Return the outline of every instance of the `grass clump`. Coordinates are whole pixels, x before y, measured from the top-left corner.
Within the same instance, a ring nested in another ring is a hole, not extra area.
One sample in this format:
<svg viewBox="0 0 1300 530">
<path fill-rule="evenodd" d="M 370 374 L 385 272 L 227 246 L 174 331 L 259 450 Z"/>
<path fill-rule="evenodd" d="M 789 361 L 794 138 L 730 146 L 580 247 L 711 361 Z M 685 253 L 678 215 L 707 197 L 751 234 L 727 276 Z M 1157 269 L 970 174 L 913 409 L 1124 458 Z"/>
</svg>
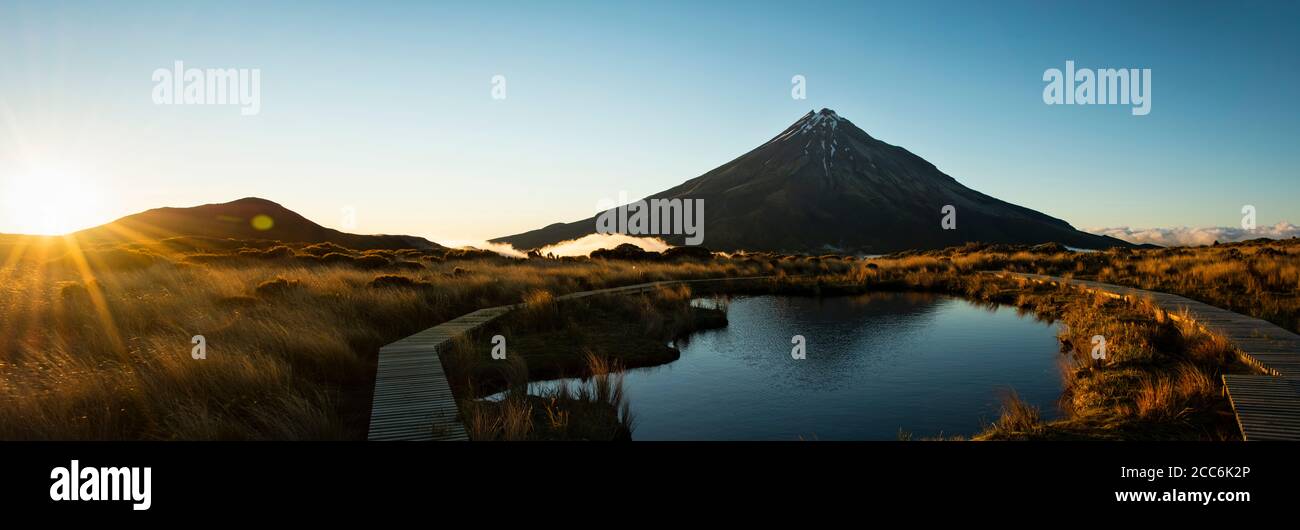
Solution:
<svg viewBox="0 0 1300 530">
<path fill-rule="evenodd" d="M 623 369 L 616 363 L 594 354 L 588 354 L 585 359 L 590 376 L 574 389 L 562 381 L 553 388 L 531 396 L 527 391 L 527 370 L 520 361 L 504 361 L 511 384 L 498 400 L 469 400 L 461 405 L 471 440 L 502 440 L 506 441 L 539 440 L 627 441 L 631 439 L 635 421 L 623 389 Z"/>
<path fill-rule="evenodd" d="M 1023 401 L 1013 389 L 1005 395 L 1002 401 L 1000 416 L 993 424 L 986 428 L 985 435 L 1008 439 L 1020 439 L 1038 437 L 1045 431 L 1040 409 Z"/>
<path fill-rule="evenodd" d="M 369 281 L 368 286 L 372 288 L 412 288 L 427 285 L 427 283 L 418 281 L 408 276 L 394 275 L 380 275 Z"/>
<path fill-rule="evenodd" d="M 297 292 L 303 288 L 301 282 L 297 280 L 292 280 L 278 277 L 273 279 L 264 281 L 258 284 L 254 289 L 255 294 L 260 297 L 267 298 L 281 296 Z"/>
<path fill-rule="evenodd" d="M 492 345 L 488 338 L 497 335 L 504 337 L 508 356 L 524 359 L 528 380 L 536 381 L 572 377 L 589 377 L 593 375 L 590 357 L 594 355 L 624 368 L 633 368 L 659 365 L 679 359 L 681 353 L 669 343 L 695 330 L 723 326 L 726 322 L 724 309 L 692 307 L 689 290 L 661 289 L 640 295 L 606 295 L 559 302 L 547 291 L 536 290 L 526 293 L 519 308 L 486 326 L 471 339 L 459 341 L 443 357 L 443 364 L 458 395 L 480 397 L 504 390 L 509 383 L 498 369 L 500 362 L 489 355 Z"/>
</svg>

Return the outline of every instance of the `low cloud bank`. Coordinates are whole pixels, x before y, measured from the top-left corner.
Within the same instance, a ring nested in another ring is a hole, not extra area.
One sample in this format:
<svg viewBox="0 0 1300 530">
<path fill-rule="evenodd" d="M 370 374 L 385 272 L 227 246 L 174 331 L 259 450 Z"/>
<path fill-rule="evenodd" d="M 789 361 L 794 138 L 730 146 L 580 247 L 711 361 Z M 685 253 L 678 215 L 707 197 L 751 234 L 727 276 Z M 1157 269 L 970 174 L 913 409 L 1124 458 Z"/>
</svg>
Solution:
<svg viewBox="0 0 1300 530">
<path fill-rule="evenodd" d="M 1209 227 L 1139 228 L 1121 227 L 1088 229 L 1087 232 L 1113 237 L 1137 244 L 1149 243 L 1164 246 L 1186 246 L 1211 245 L 1216 241 L 1224 243 L 1260 238 L 1287 239 L 1300 236 L 1300 227 L 1284 221 L 1272 226 L 1261 226 L 1249 231 L 1238 227 Z"/>
<path fill-rule="evenodd" d="M 439 243 L 450 248 L 488 250 L 496 253 L 502 256 L 514 258 L 525 258 L 526 254 L 513 248 L 511 245 L 502 243 L 493 243 L 485 241 L 449 241 Z"/>
<path fill-rule="evenodd" d="M 593 251 L 605 248 L 614 248 L 621 244 L 629 243 L 637 246 L 645 251 L 662 252 L 672 247 L 660 238 L 631 236 L 624 234 L 590 234 L 580 238 L 561 242 L 538 249 L 542 255 L 551 254 L 558 256 L 587 256 Z"/>
<path fill-rule="evenodd" d="M 622 234 L 590 234 L 577 239 L 564 241 L 538 249 L 542 255 L 552 254 L 556 256 L 587 256 L 593 251 L 601 249 L 612 249 L 621 244 L 630 243 L 646 251 L 661 252 L 673 247 L 661 239 L 653 237 L 639 237 Z M 517 258 L 525 258 L 527 254 L 506 243 L 493 243 L 485 241 L 455 241 L 442 244 L 452 248 L 471 248 L 491 251 L 506 257 Z"/>
</svg>

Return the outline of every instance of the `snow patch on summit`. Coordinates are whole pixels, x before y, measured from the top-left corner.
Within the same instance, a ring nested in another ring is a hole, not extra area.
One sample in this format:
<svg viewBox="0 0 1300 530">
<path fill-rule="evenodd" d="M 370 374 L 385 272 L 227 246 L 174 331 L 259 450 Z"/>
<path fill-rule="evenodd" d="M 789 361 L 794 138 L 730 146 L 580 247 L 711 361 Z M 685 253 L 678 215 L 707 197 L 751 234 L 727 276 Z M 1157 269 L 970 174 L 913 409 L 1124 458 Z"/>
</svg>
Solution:
<svg viewBox="0 0 1300 530">
<path fill-rule="evenodd" d="M 822 109 L 821 111 L 812 115 L 804 124 L 799 131 L 804 132 L 809 132 L 820 127 L 829 127 L 833 133 L 841 119 L 835 112 L 828 109 Z"/>
<path fill-rule="evenodd" d="M 765 145 L 786 140 L 798 136 L 817 131 L 827 131 L 833 138 L 841 121 L 847 121 L 840 117 L 832 110 L 824 108 L 820 111 L 810 111 L 781 134 L 764 144 Z"/>
</svg>

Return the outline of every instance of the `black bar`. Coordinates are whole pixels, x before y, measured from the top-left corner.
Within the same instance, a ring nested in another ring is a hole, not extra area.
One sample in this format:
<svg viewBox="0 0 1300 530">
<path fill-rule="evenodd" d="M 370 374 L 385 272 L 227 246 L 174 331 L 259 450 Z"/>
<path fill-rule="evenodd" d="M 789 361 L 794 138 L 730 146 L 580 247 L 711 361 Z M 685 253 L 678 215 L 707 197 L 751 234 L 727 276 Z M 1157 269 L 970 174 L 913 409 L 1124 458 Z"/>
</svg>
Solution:
<svg viewBox="0 0 1300 530">
<path fill-rule="evenodd" d="M 122 443 L 18 442 L 3 444 L 5 459 L 0 505 L 6 513 L 31 512 L 48 515 L 92 515 L 143 521 L 163 515 L 207 513 L 222 517 L 293 511 L 308 518 L 381 513 L 390 518 L 403 514 L 426 521 L 463 514 L 527 515 L 574 509 L 571 505 L 621 507 L 634 513 L 651 509 L 660 515 L 689 510 L 701 499 L 737 499 L 757 509 L 792 513 L 807 510 L 852 514 L 867 508 L 885 510 L 928 504 L 941 512 L 966 508 L 994 514 L 1087 509 L 1081 518 L 1137 510 L 1147 513 L 1232 513 L 1285 506 L 1294 502 L 1294 444 L 1198 443 L 1108 443 L 1086 442 L 1020 443 L 911 442 L 671 443 L 593 444 L 569 443 L 456 443 L 126 442 Z M 50 471 L 76 459 L 81 467 L 151 467 L 151 507 L 136 512 L 129 501 L 52 501 Z M 1249 492 L 1249 502 L 1139 502 L 1117 503 L 1115 492 L 1174 491 Z M 1121 477 L 1123 469 L 1163 469 L 1166 476 L 1153 480 Z M 1184 468 L 1187 477 L 1168 478 L 1169 466 Z M 1205 471 L 1240 476 L 1190 477 Z"/>
</svg>

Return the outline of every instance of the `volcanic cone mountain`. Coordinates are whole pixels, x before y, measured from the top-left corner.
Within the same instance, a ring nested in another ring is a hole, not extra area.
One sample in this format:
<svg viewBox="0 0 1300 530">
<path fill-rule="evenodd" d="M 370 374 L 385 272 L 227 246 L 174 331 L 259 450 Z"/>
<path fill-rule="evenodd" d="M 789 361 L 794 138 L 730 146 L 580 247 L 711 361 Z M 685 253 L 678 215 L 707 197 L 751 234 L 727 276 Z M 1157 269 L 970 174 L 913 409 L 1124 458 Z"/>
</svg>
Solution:
<svg viewBox="0 0 1300 530">
<path fill-rule="evenodd" d="M 810 112 L 770 140 L 727 164 L 648 198 L 702 199 L 704 203 L 704 246 L 717 250 L 826 251 L 881 253 L 901 250 L 938 248 L 970 242 L 1032 244 L 1054 242 L 1085 249 L 1132 245 L 1118 239 L 1080 232 L 1064 221 L 969 189 L 931 164 L 906 149 L 877 140 L 829 108 L 817 112 Z M 594 233 L 596 229 L 595 217 L 571 223 L 556 223 L 540 229 L 494 240 L 528 250 Z M 947 204 L 955 208 L 955 229 L 944 229 L 940 222 Z M 684 235 L 663 236 L 671 244 L 682 245 Z"/>
</svg>

